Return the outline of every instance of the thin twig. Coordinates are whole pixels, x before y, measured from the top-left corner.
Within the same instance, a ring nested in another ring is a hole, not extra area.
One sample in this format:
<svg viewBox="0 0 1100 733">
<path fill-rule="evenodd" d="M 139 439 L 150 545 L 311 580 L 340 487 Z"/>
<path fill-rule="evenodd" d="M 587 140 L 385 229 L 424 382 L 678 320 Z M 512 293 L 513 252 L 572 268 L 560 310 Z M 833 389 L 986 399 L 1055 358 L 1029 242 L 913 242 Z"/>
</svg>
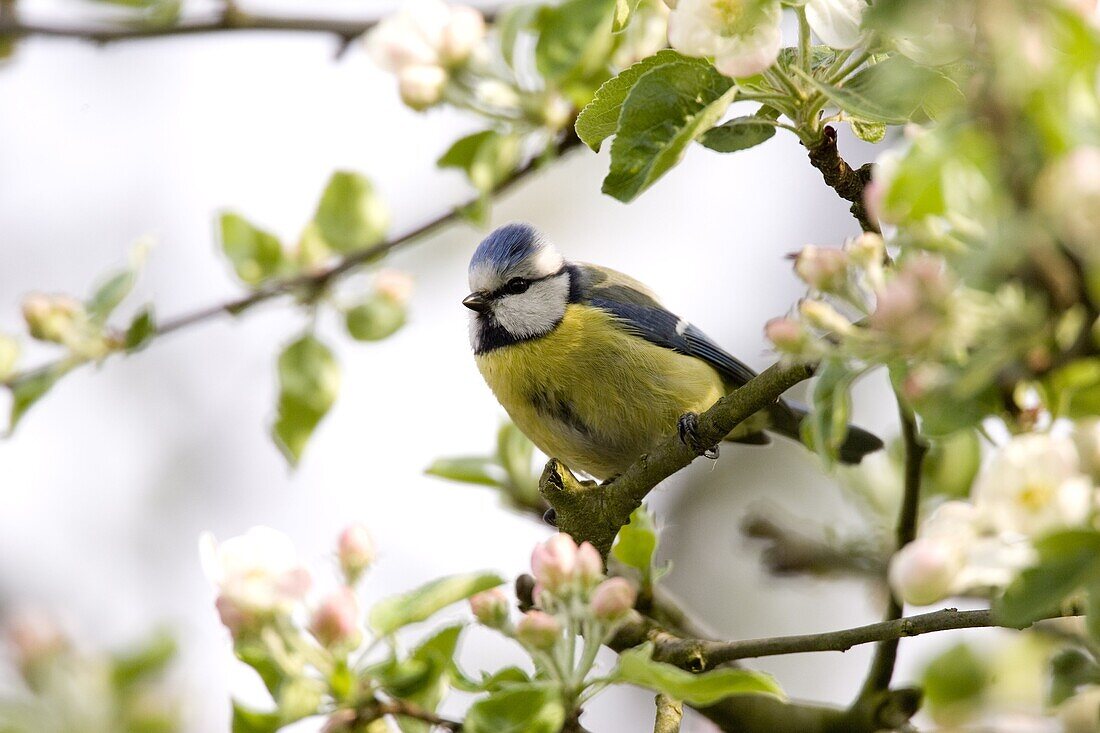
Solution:
<svg viewBox="0 0 1100 733">
<path fill-rule="evenodd" d="M 376 710 L 379 717 L 390 715 L 410 718 L 427 723 L 433 726 L 457 733 L 464 728 L 461 722 L 442 717 L 434 712 L 403 700 L 394 700 L 379 705 Z"/>
<path fill-rule="evenodd" d="M 954 608 L 945 609 L 831 632 L 730 641 L 713 641 L 680 638 L 661 631 L 648 631 L 648 640 L 655 642 L 654 658 L 691 671 L 703 671 L 736 660 L 794 654 L 824 652 L 844 652 L 855 646 L 872 643 L 896 641 L 903 638 L 945 631 L 972 628 L 1003 627 L 989 610 L 960 611 Z"/>
<path fill-rule="evenodd" d="M 850 211 L 865 232 L 881 233 L 877 222 L 873 221 L 865 206 L 863 196 L 866 184 L 870 181 L 872 166 L 868 164 L 854 170 L 840 156 L 837 146 L 837 134 L 834 128 L 826 125 L 822 131 L 822 139 L 816 144 L 808 147 L 808 154 L 812 165 L 820 171 L 827 185 L 831 186 L 841 198 L 851 203 Z"/>
<path fill-rule="evenodd" d="M 395 250 L 412 243 L 452 223 L 461 217 L 464 206 L 474 203 L 475 198 L 465 205 L 457 207 L 393 239 L 355 252 L 344 257 L 329 267 L 292 277 L 273 280 L 259 287 L 247 295 L 225 302 L 204 307 L 161 321 L 153 333 L 153 339 L 196 325 L 226 314 L 237 315 L 259 304 L 278 297 L 304 291 L 314 291 L 325 288 L 345 275 Z M 497 187 L 495 194 L 503 193 L 541 167 L 544 159 L 540 156 L 516 171 Z M 0 383 L 6 387 L 39 376 L 61 364 L 63 359 L 12 375 Z M 555 154 L 560 155 L 579 147 L 579 139 L 570 134 L 556 145 Z"/>
<path fill-rule="evenodd" d="M 332 18 L 304 17 L 292 17 L 244 12 L 230 5 L 211 16 L 200 20 L 186 20 L 169 25 L 140 24 L 98 25 L 90 27 L 54 24 L 21 20 L 17 14 L 9 13 L 0 19 L 0 36 L 20 37 L 37 36 L 83 40 L 100 45 L 127 41 L 204 34 L 244 31 L 272 31 L 318 33 L 334 36 L 345 46 L 378 24 L 379 18 L 359 20 L 343 20 Z M 489 20 L 496 14 L 492 11 L 483 11 Z"/>
<path fill-rule="evenodd" d="M 905 470 L 903 494 L 896 527 L 895 552 L 900 550 L 915 538 L 918 520 L 923 461 L 928 449 L 918 433 L 915 417 L 910 409 L 901 402 L 899 397 L 899 411 L 905 455 Z M 877 649 L 863 687 L 857 700 L 857 705 L 889 687 L 897 657 L 898 638 L 883 640 Z M 901 618 L 905 606 L 891 594 L 885 618 L 887 622 Z"/>
</svg>

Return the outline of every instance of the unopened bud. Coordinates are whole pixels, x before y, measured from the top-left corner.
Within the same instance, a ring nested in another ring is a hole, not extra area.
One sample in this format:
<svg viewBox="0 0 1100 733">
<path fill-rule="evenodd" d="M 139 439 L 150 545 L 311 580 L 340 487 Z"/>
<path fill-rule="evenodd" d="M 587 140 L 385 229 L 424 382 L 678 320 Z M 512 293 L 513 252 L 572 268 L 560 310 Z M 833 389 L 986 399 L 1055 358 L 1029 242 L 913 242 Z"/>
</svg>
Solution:
<svg viewBox="0 0 1100 733">
<path fill-rule="evenodd" d="M 593 590 L 590 600 L 590 605 L 593 615 L 600 620 L 611 622 L 619 620 L 633 608 L 637 598 L 637 592 L 633 584 L 621 577 L 613 577 L 604 581 Z"/>
<path fill-rule="evenodd" d="M 870 232 L 866 232 L 848 241 L 845 245 L 844 249 L 852 263 L 863 268 L 872 265 L 879 265 L 883 262 L 885 255 L 885 243 L 880 235 Z"/>
<path fill-rule="evenodd" d="M 822 301 L 807 299 L 799 303 L 799 311 L 805 321 L 819 330 L 839 335 L 843 335 L 851 332 L 853 327 L 850 321 L 830 305 Z"/>
<path fill-rule="evenodd" d="M 561 635 L 562 628 L 554 617 L 544 612 L 537 610 L 531 610 L 522 616 L 516 628 L 516 638 L 523 644 L 532 648 L 545 650 L 553 647 Z"/>
<path fill-rule="evenodd" d="M 800 353 L 809 336 L 805 328 L 796 320 L 784 317 L 770 319 L 765 325 L 765 337 L 781 352 L 796 354 Z"/>
<path fill-rule="evenodd" d="M 59 626 L 44 614 L 27 611 L 22 611 L 8 619 L 5 624 L 6 635 L 12 650 L 15 662 L 25 674 L 38 663 L 63 651 L 70 645 Z"/>
<path fill-rule="evenodd" d="M 450 15 L 447 25 L 443 28 L 440 43 L 440 55 L 443 62 L 449 65 L 460 64 L 467 60 L 478 44 L 484 39 L 486 32 L 484 17 L 478 10 L 467 6 L 452 6 L 450 10 Z"/>
<path fill-rule="evenodd" d="M 398 73 L 398 88 L 401 99 L 408 106 L 418 111 L 424 110 L 436 104 L 441 100 L 443 91 L 448 79 L 448 74 L 442 67 L 434 65 L 415 65 L 402 68 Z"/>
<path fill-rule="evenodd" d="M 603 577 L 603 562 L 599 553 L 592 544 L 586 541 L 578 546 L 576 566 L 576 576 L 582 585 L 587 587 L 597 584 Z"/>
<path fill-rule="evenodd" d="M 376 552 L 373 540 L 365 525 L 356 522 L 344 529 L 338 540 L 337 552 L 339 564 L 348 585 L 354 585 L 368 568 L 372 565 L 376 558 Z"/>
<path fill-rule="evenodd" d="M 799 278 L 812 288 L 824 292 L 835 292 L 841 290 L 844 286 L 847 275 L 848 258 L 846 253 L 842 250 L 831 248 L 823 248 L 808 244 L 796 255 L 794 269 Z"/>
<path fill-rule="evenodd" d="M 478 622 L 487 627 L 498 629 L 504 627 L 508 622 L 510 606 L 507 596 L 502 589 L 498 587 L 476 594 L 469 599 L 471 609 Z"/>
<path fill-rule="evenodd" d="M 323 646 L 328 647 L 344 645 L 353 646 L 358 643 L 360 636 L 358 625 L 358 602 L 351 588 L 344 586 L 326 597 L 313 613 L 309 627 L 310 631 Z"/>
<path fill-rule="evenodd" d="M 937 602 L 950 594 L 959 569 L 959 559 L 956 552 L 943 541 L 927 538 L 918 538 L 901 549 L 892 560 L 889 571 L 890 583 L 895 592 L 903 601 L 916 605 L 927 605 Z"/>
<path fill-rule="evenodd" d="M 220 595 L 215 602 L 215 607 L 222 625 L 228 630 L 234 639 L 238 639 L 250 625 L 253 620 L 253 616 L 242 608 L 228 596 Z"/>
<path fill-rule="evenodd" d="M 61 342 L 72 327 L 75 319 L 82 312 L 83 308 L 79 301 L 64 295 L 52 296 L 36 293 L 26 297 L 22 303 L 23 316 L 32 337 L 43 341 Z"/>
<path fill-rule="evenodd" d="M 577 565 L 578 548 L 572 537 L 565 533 L 557 533 L 544 543 L 537 545 L 532 554 L 531 561 L 532 574 L 543 590 L 555 593 L 571 585 Z"/>
</svg>

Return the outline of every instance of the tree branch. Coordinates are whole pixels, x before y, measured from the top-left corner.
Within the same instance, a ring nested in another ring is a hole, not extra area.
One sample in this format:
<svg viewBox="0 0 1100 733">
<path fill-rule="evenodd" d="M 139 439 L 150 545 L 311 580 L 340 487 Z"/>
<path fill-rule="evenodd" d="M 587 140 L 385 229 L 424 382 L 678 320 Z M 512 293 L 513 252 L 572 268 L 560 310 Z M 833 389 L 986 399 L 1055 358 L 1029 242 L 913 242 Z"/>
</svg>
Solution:
<svg viewBox="0 0 1100 733">
<path fill-rule="evenodd" d="M 871 177 L 872 165 L 868 164 L 853 170 L 839 154 L 837 146 L 837 134 L 834 128 L 826 125 L 822 131 L 822 141 L 807 149 L 811 164 L 821 172 L 826 184 L 833 188 L 842 199 L 851 202 L 850 211 L 865 232 L 881 233 L 879 227 L 866 210 L 863 198 L 864 189 Z"/>
<path fill-rule="evenodd" d="M 400 716 L 410 718 L 427 723 L 432 726 L 456 733 L 462 730 L 464 726 L 461 722 L 445 718 L 431 711 L 404 700 L 393 700 L 378 705 L 375 711 L 378 717 L 391 716 Z"/>
<path fill-rule="evenodd" d="M 731 641 L 713 641 L 680 638 L 662 631 L 649 628 L 644 630 L 646 640 L 655 642 L 655 659 L 695 672 L 704 671 L 735 660 L 792 654 L 824 652 L 844 652 L 855 646 L 878 642 L 894 642 L 903 638 L 944 631 L 971 628 L 1002 627 L 988 610 L 959 611 L 953 607 L 940 610 L 831 632 Z M 628 633 L 637 634 L 640 629 L 633 629 Z"/>
<path fill-rule="evenodd" d="M 667 438 L 650 453 L 639 458 L 620 476 L 604 484 L 578 481 L 563 464 L 554 459 L 548 462 L 540 481 L 540 492 L 553 509 L 559 529 L 572 535 L 578 542 L 590 541 L 605 557 L 617 532 L 629 519 L 631 513 L 658 483 L 691 463 L 698 455 L 677 436 L 673 435 Z M 813 367 L 804 364 L 786 365 L 777 363 L 717 402 L 698 418 L 699 445 L 717 445 L 738 424 L 774 402 L 789 388 L 813 375 Z"/>
<path fill-rule="evenodd" d="M 918 434 L 915 416 L 899 399 L 899 411 L 905 455 L 905 470 L 903 496 L 896 527 L 895 553 L 915 538 L 918 520 L 923 461 L 928 449 Z M 889 687 L 896 661 L 899 637 L 884 640 L 878 647 L 866 680 L 855 705 L 859 705 Z M 902 618 L 904 605 L 891 593 L 886 615 L 887 622 Z"/>
<path fill-rule="evenodd" d="M 749 514 L 741 524 L 741 531 L 748 537 L 765 541 L 766 546 L 762 554 L 762 562 L 772 574 L 783 576 L 806 574 L 816 576 L 848 575 L 881 583 L 885 581 L 888 560 L 885 549 L 877 547 L 866 539 L 837 541 L 809 535 L 794 527 L 793 519 L 782 521 L 760 514 Z"/>
<path fill-rule="evenodd" d="M 680 701 L 674 700 L 663 694 L 658 694 L 655 699 L 656 713 L 654 727 L 654 733 L 679 733 L 681 729 L 681 722 L 683 714 L 683 706 Z"/>
<path fill-rule="evenodd" d="M 224 315 L 238 315 L 263 302 L 298 292 L 315 292 L 323 289 L 350 272 L 377 260 L 393 251 L 410 244 L 458 220 L 464 207 L 475 202 L 476 197 L 462 206 L 457 207 L 393 239 L 349 254 L 328 267 L 294 277 L 277 279 L 260 286 L 247 295 L 229 301 L 201 308 L 159 322 L 152 336 L 152 340 Z M 545 162 L 545 156 L 538 156 L 504 180 L 495 190 L 496 195 L 502 194 L 540 168 Z M 71 359 L 62 359 L 10 376 L 0 384 L 10 387 L 21 381 L 35 378 Z M 555 146 L 555 155 L 560 155 L 577 148 L 581 141 L 573 134 L 569 134 Z M 121 344 L 123 338 L 119 335 L 114 340 Z"/>
<path fill-rule="evenodd" d="M 212 16 L 199 20 L 187 20 L 171 25 L 135 24 L 83 27 L 71 25 L 57 25 L 21 20 L 16 13 L 8 13 L 0 17 L 0 37 L 6 36 L 16 38 L 35 36 L 76 39 L 102 45 L 118 42 L 179 36 L 244 31 L 278 31 L 328 34 L 339 39 L 343 48 L 379 23 L 379 18 L 359 20 L 343 20 L 332 18 L 296 17 L 250 13 L 243 11 L 228 3 L 224 8 Z M 485 14 L 488 20 L 494 16 L 494 12 L 485 10 Z"/>
</svg>

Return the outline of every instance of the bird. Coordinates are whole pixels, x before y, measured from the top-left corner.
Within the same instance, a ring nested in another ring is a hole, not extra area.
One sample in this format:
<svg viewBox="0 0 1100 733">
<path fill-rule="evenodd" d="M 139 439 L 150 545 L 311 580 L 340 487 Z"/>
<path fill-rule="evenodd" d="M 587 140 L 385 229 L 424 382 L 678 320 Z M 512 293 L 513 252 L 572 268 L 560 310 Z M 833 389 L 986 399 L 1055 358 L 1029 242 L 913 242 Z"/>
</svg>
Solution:
<svg viewBox="0 0 1100 733">
<path fill-rule="evenodd" d="M 696 417 L 725 395 L 752 379 L 756 373 L 689 322 L 663 308 L 654 292 L 633 278 L 608 268 L 567 260 L 533 225 L 511 222 L 491 232 L 475 249 L 468 268 L 470 293 L 461 301 L 470 311 L 469 335 L 478 370 L 513 422 L 541 451 L 573 470 L 603 481 L 613 479 L 675 431 L 691 448 Z M 781 399 L 739 425 L 725 440 L 761 444 L 769 442 L 765 429 L 798 441 L 805 408 Z M 881 439 L 853 426 L 838 453 L 842 462 L 858 463 L 866 454 L 882 448 Z"/>
</svg>

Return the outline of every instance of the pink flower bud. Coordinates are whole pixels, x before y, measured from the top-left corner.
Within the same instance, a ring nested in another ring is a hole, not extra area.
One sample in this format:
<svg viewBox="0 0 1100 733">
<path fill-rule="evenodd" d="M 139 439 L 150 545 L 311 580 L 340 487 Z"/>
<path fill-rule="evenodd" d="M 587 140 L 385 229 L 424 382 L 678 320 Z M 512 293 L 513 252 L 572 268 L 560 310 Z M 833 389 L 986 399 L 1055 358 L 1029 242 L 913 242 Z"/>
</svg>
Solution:
<svg viewBox="0 0 1100 733">
<path fill-rule="evenodd" d="M 937 602 L 950 594 L 960 567 L 959 556 L 946 541 L 929 538 L 918 538 L 904 547 L 894 557 L 889 568 L 889 581 L 896 594 L 907 603 L 918 605 L 927 605 Z"/>
<path fill-rule="evenodd" d="M 585 541 L 578 547 L 576 565 L 576 574 L 581 583 L 586 586 L 595 585 L 603 578 L 603 561 L 598 551 L 589 542 Z"/>
<path fill-rule="evenodd" d="M 402 305 L 406 304 L 411 296 L 414 288 L 414 280 L 408 273 L 394 269 L 386 268 L 378 271 L 375 277 L 374 286 L 376 292 Z"/>
<path fill-rule="evenodd" d="M 613 577 L 604 581 L 593 590 L 590 600 L 590 607 L 595 617 L 601 620 L 612 622 L 620 619 L 633 608 L 637 598 L 637 592 L 632 583 L 621 577 Z"/>
<path fill-rule="evenodd" d="M 578 547 L 572 537 L 565 533 L 557 533 L 544 543 L 536 546 L 532 554 L 531 563 L 532 573 L 545 592 L 555 593 L 563 589 L 572 582 L 577 564 Z"/>
<path fill-rule="evenodd" d="M 354 585 L 366 570 L 372 565 L 376 558 L 375 546 L 372 537 L 364 524 L 356 523 L 345 528 L 339 537 L 337 550 L 338 560 L 346 581 L 350 585 Z"/>
<path fill-rule="evenodd" d="M 498 587 L 477 594 L 471 597 L 469 601 L 473 614 L 481 624 L 490 628 L 501 628 L 506 625 L 509 617 L 509 601 L 503 590 Z"/>
<path fill-rule="evenodd" d="M 319 642 L 326 647 L 348 644 L 353 645 L 359 641 L 358 618 L 359 612 L 357 600 L 352 590 L 345 586 L 328 595 L 315 610 L 311 618 L 309 627 L 310 631 Z"/>
<path fill-rule="evenodd" d="M 765 337 L 780 351 L 790 353 L 799 353 L 806 342 L 808 335 L 802 325 L 794 319 L 783 317 L 770 319 L 765 325 Z"/>
<path fill-rule="evenodd" d="M 872 232 L 867 232 L 847 242 L 844 249 L 852 263 L 865 268 L 870 265 L 881 265 L 885 256 L 885 243 L 881 236 Z"/>
<path fill-rule="evenodd" d="M 517 625 L 516 632 L 516 638 L 525 645 L 535 649 L 548 649 L 554 646 L 560 636 L 562 629 L 556 618 L 544 612 L 535 609 L 524 614 Z"/>
<path fill-rule="evenodd" d="M 796 255 L 794 269 L 799 278 L 812 288 L 826 292 L 834 292 L 843 288 L 847 276 L 848 256 L 843 250 L 831 248 L 823 248 L 808 244 Z"/>
</svg>

